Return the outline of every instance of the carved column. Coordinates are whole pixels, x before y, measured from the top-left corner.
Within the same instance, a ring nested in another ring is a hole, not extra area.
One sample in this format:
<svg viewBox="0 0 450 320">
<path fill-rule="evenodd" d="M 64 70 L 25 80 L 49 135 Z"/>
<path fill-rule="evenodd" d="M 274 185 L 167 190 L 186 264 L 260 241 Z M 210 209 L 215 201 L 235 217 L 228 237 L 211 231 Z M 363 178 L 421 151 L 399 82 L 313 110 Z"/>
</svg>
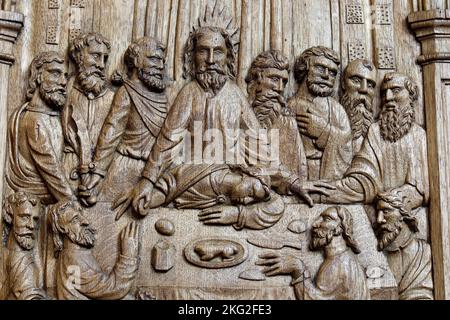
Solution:
<svg viewBox="0 0 450 320">
<path fill-rule="evenodd" d="M 24 21 L 24 17 L 22 14 L 14 12 L 0 10 L 0 178 L 0 195 L 3 195 L 4 167 L 6 152 L 7 122 L 7 118 L 8 114 L 7 110 L 8 92 L 10 69 L 15 60 L 13 53 L 13 47 L 23 26 Z M 9 88 L 12 90 L 15 88 Z"/>
<path fill-rule="evenodd" d="M 426 117 L 430 173 L 431 200 L 430 207 L 430 225 L 433 261 L 435 295 L 437 299 L 450 299 L 450 232 L 449 228 L 450 198 L 450 57 L 450 11 L 445 1 L 437 1 L 427 0 L 422 3 L 422 10 L 411 14 L 408 19 L 411 28 L 422 45 L 422 53 L 417 62 L 423 66 L 424 88 L 424 98 Z"/>
</svg>

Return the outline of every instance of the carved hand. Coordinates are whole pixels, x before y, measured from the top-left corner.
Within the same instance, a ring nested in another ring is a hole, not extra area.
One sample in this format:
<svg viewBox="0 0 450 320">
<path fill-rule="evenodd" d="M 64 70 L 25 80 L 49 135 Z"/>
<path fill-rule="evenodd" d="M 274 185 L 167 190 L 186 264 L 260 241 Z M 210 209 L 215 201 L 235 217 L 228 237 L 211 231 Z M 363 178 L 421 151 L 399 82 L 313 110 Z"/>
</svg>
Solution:
<svg viewBox="0 0 450 320">
<path fill-rule="evenodd" d="M 121 253 L 124 256 L 131 258 L 137 258 L 139 254 L 139 236 L 140 226 L 135 222 L 131 222 L 128 226 L 123 229 L 120 235 Z"/>
<path fill-rule="evenodd" d="M 313 114 L 309 109 L 307 112 L 297 114 L 296 118 L 301 134 L 305 135 L 313 139 L 318 139 L 328 125 L 328 122 L 323 118 Z"/>
<path fill-rule="evenodd" d="M 268 252 L 259 256 L 260 260 L 256 261 L 256 265 L 265 266 L 263 273 L 270 277 L 280 275 L 291 275 L 295 279 L 299 278 L 305 270 L 304 264 L 302 260 L 294 256 L 290 255 L 282 255 L 277 252 Z"/>
<path fill-rule="evenodd" d="M 234 206 L 219 206 L 203 210 L 199 215 L 199 220 L 205 224 L 210 225 L 216 224 L 214 225 L 231 225 L 238 222 L 239 212 L 238 208 Z"/>
<path fill-rule="evenodd" d="M 328 197 L 330 190 L 335 190 L 336 188 L 328 183 L 320 181 L 312 182 L 314 181 L 302 181 L 298 180 L 291 185 L 291 191 L 306 201 L 310 207 L 314 207 L 314 202 L 311 197 L 309 193 L 319 193 L 323 195 Z"/>
<path fill-rule="evenodd" d="M 119 220 L 131 204 L 135 212 L 144 217 L 148 214 L 151 203 L 151 199 L 153 190 L 153 183 L 146 179 L 142 179 L 136 187 L 132 191 L 125 194 L 119 198 L 113 203 L 112 208 L 114 210 L 119 209 L 116 215 L 116 220 Z"/>
<path fill-rule="evenodd" d="M 82 176 L 82 181 L 79 187 L 79 192 L 80 200 L 85 206 L 89 207 L 93 206 L 97 203 L 98 187 L 103 178 L 102 176 L 94 173 L 92 174 L 86 174 Z"/>
</svg>

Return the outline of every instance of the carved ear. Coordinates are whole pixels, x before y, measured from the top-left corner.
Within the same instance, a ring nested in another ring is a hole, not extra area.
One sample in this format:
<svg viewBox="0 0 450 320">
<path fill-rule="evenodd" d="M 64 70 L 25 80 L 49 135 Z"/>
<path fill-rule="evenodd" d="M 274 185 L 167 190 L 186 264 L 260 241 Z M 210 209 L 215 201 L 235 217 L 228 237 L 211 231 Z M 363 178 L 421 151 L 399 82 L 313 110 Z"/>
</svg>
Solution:
<svg viewBox="0 0 450 320">
<path fill-rule="evenodd" d="M 8 202 L 7 201 L 4 205 L 4 214 L 3 218 L 4 220 L 8 225 L 12 225 L 13 219 L 13 210 L 11 204 Z"/>
</svg>

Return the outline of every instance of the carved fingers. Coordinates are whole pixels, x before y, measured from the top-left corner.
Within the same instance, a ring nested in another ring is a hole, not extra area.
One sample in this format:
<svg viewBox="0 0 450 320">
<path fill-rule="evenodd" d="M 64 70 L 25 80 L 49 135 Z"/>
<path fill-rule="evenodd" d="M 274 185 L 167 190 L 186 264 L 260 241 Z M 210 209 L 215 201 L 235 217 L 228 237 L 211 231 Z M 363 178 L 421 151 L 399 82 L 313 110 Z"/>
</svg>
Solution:
<svg viewBox="0 0 450 320">
<path fill-rule="evenodd" d="M 264 266 L 263 272 L 266 276 L 287 275 L 291 275 L 296 274 L 304 270 L 304 266 L 303 262 L 299 259 L 293 256 L 287 255 L 282 255 L 276 252 L 267 252 L 259 256 L 260 260 L 256 261 L 256 265 Z"/>
<path fill-rule="evenodd" d="M 136 222 L 132 222 L 126 226 L 122 231 L 120 236 L 121 244 L 121 251 L 122 255 L 133 258 L 138 256 L 139 246 L 139 242 L 140 226 Z"/>
<path fill-rule="evenodd" d="M 198 217 L 199 217 L 199 221 L 205 224 L 214 225 L 230 225 L 238 222 L 239 212 L 238 208 L 233 206 L 221 206 L 202 210 Z"/>
<path fill-rule="evenodd" d="M 123 215 L 131 204 L 131 200 L 132 192 L 129 192 L 115 200 L 112 205 L 112 210 L 117 210 L 116 217 L 116 221 L 118 221 Z"/>
<path fill-rule="evenodd" d="M 326 120 L 320 117 L 313 114 L 309 110 L 306 112 L 297 114 L 296 119 L 299 127 L 300 133 L 309 137 L 315 139 L 319 138 L 322 133 L 326 128 L 328 124 Z"/>
</svg>

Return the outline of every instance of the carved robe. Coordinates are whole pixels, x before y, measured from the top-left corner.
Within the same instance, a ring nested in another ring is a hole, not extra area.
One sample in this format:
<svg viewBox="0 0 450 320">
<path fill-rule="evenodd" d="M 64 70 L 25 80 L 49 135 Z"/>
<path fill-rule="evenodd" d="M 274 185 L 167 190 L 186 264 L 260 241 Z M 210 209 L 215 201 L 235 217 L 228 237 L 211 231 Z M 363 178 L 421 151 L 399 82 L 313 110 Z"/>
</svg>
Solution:
<svg viewBox="0 0 450 320">
<path fill-rule="evenodd" d="M 293 280 L 293 283 L 297 298 L 300 300 L 370 300 L 370 292 L 368 288 L 364 271 L 355 254 L 349 248 L 347 250 L 332 256 L 327 256 L 320 267 L 315 280 L 315 284 L 310 278 L 306 279 Z"/>
<path fill-rule="evenodd" d="M 329 124 L 318 139 L 312 139 L 304 135 L 302 135 L 308 166 L 308 180 L 312 181 L 321 180 L 334 180 L 341 179 L 350 165 L 353 156 L 352 147 L 352 135 L 351 126 L 346 111 L 340 103 L 331 97 L 326 98 L 316 97 L 312 102 L 315 106 L 314 110 L 310 110 L 313 114 L 322 118 Z M 289 102 L 289 107 L 295 114 L 304 113 L 308 110 L 303 110 L 303 105 L 297 101 L 303 98 L 294 96 Z"/>
<path fill-rule="evenodd" d="M 156 185 L 156 189 L 160 190 L 165 196 L 167 204 L 174 200 L 176 207 L 180 209 L 203 209 L 212 207 L 218 205 L 230 205 L 230 200 L 223 190 L 223 182 L 226 175 L 230 172 L 230 168 L 226 165 L 181 165 L 165 173 L 161 178 Z M 271 227 L 278 222 L 281 218 L 285 208 L 284 202 L 280 196 L 274 192 L 271 192 L 271 198 L 267 201 L 243 206 L 239 205 L 239 222 L 233 226 L 238 230 L 245 228 L 260 230 Z"/>
<path fill-rule="evenodd" d="M 67 104 L 63 111 L 62 115 L 63 131 L 66 142 L 66 147 L 65 151 L 67 154 L 65 160 L 65 165 L 68 175 L 75 181 L 80 173 L 86 173 L 89 165 L 92 161 L 100 132 L 111 107 L 114 95 L 113 91 L 106 87 L 104 91 L 96 97 L 92 95 L 86 96 L 75 84 L 71 90 L 68 99 Z"/>
<path fill-rule="evenodd" d="M 137 273 L 138 265 L 137 259 L 120 255 L 116 264 L 113 269 L 109 274 L 104 272 L 100 267 L 91 250 L 82 248 L 63 249 L 58 258 L 56 269 L 57 293 L 58 300 L 87 300 L 91 299 L 104 300 L 114 300 L 123 299 L 130 291 Z"/>
<path fill-rule="evenodd" d="M 266 162 L 268 158 L 264 151 L 257 155 L 261 148 L 257 150 L 251 150 L 244 141 L 244 133 L 254 137 L 256 129 L 260 128 L 258 120 L 249 105 L 246 98 L 241 90 L 235 83 L 228 81 L 216 96 L 212 96 L 204 91 L 196 81 L 191 81 L 181 90 L 169 112 L 166 120 L 143 172 L 143 176 L 154 183 L 156 183 L 161 174 L 173 166 L 179 158 L 180 150 L 186 146 L 185 136 L 194 137 L 191 147 L 193 152 L 192 157 L 184 160 L 191 161 L 214 160 L 219 159 L 218 163 L 237 163 L 244 164 L 257 157 Z M 204 137 L 208 130 L 215 130 L 209 132 L 221 135 L 218 139 L 222 140 L 223 144 L 218 144 L 217 139 Z M 205 141 L 195 141 L 196 132 Z M 220 149 L 216 150 L 216 144 Z M 214 155 L 209 157 L 210 153 Z"/>
<path fill-rule="evenodd" d="M 63 165 L 63 154 L 64 142 L 60 117 L 60 112 L 53 110 L 46 106 L 33 106 L 27 103 L 16 111 L 12 116 L 8 127 L 9 155 L 7 181 L 11 188 L 16 191 L 21 191 L 37 197 L 46 204 L 74 198 L 73 192 L 65 175 Z"/>
<path fill-rule="evenodd" d="M 409 196 L 409 200 L 414 203 L 413 208 L 428 203 L 429 195 L 426 132 L 418 125 L 414 123 L 408 134 L 395 143 L 387 142 L 381 137 L 379 123 L 371 125 L 366 139 L 360 151 L 355 157 L 351 167 L 346 174 L 346 178 L 336 182 L 337 191 L 331 193 L 331 197 L 326 202 L 348 203 L 361 202 L 372 203 L 377 195 L 381 192 L 406 186 L 414 189 L 414 194 Z"/>
<path fill-rule="evenodd" d="M 94 160 L 97 168 L 104 172 L 108 172 L 103 185 L 108 187 L 108 193 L 102 196 L 102 200 L 106 197 L 110 200 L 115 199 L 124 189 L 131 188 L 139 181 L 143 168 L 167 115 L 167 98 L 165 93 L 157 93 L 148 91 L 141 85 L 137 85 L 126 79 L 124 85 L 117 91 L 110 111 L 106 119 L 99 137 L 95 153 Z"/>
<path fill-rule="evenodd" d="M 39 283 L 39 274 L 33 253 L 33 251 L 28 251 L 21 248 L 15 241 L 10 239 L 9 242 L 14 241 L 14 243 L 9 245 L 9 249 L 5 249 L 5 275 L 8 277 L 2 279 L 8 279 L 8 284 L 5 284 L 6 293 L 10 297 L 4 297 L 13 300 L 38 300 L 47 299 L 47 296 Z"/>
<path fill-rule="evenodd" d="M 433 300 L 433 285 L 431 269 L 432 269 L 431 254 L 431 250 L 430 245 L 423 240 L 411 237 L 407 243 L 403 246 L 394 251 L 388 251 L 387 257 L 390 268 L 398 284 L 399 296 L 400 300 Z"/>
</svg>

